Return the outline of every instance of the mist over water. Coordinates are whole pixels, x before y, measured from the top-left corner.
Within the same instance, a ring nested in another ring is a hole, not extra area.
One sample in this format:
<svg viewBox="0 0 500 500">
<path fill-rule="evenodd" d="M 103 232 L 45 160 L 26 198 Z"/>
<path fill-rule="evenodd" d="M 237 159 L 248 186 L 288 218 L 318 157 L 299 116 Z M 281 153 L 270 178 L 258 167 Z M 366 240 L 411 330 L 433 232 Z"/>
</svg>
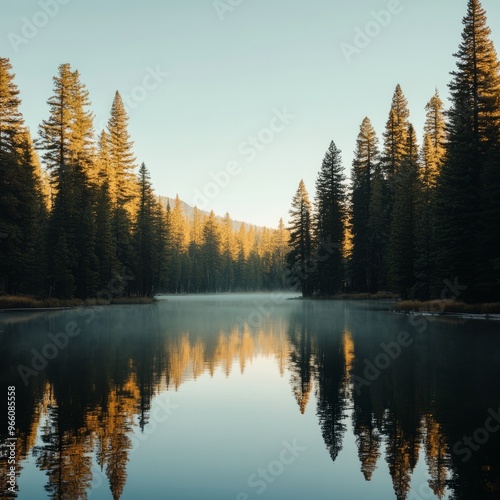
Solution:
<svg viewBox="0 0 500 500">
<path fill-rule="evenodd" d="M 500 444 L 499 390 L 500 342 L 497 324 L 487 322 L 398 315 L 390 311 L 390 302 L 295 301 L 296 295 L 278 293 L 159 297 L 157 304 L 29 313 L 5 313 L 0 316 L 2 363 L 0 375 L 2 387 L 17 386 L 17 455 L 19 499 L 60 498 L 125 499 L 148 498 L 202 499 L 377 499 L 498 498 L 500 490 L 500 465 L 497 451 Z M 3 482 L 8 464 L 1 460 Z"/>
</svg>

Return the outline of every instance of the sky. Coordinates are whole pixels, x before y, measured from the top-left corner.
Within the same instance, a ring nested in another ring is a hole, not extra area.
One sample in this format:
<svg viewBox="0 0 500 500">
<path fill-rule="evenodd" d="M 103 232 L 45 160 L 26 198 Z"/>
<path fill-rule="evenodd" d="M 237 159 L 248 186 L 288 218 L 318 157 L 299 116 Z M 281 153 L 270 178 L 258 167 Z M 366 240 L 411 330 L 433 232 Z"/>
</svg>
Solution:
<svg viewBox="0 0 500 500">
<path fill-rule="evenodd" d="M 366 115 L 370 118 L 381 141 L 395 85 L 399 83 L 409 103 L 410 118 L 421 138 L 427 103 L 437 87 L 447 106 L 449 72 L 455 70 L 455 53 L 459 45 L 467 0 L 210 0 L 19 0 L 2 3 L 0 21 L 0 57 L 10 58 L 21 95 L 24 119 L 36 138 L 39 124 L 50 115 L 46 101 L 53 93 L 53 79 L 61 63 L 70 63 L 90 92 L 96 134 L 105 128 L 116 89 L 121 93 L 129 114 L 129 128 L 137 161 L 147 165 L 157 194 L 173 197 L 178 194 L 186 203 L 253 224 L 276 227 L 281 216 L 287 224 L 291 200 L 302 178 L 313 200 L 315 183 L 325 153 L 332 139 L 342 152 L 343 165 L 348 179 L 360 124 Z M 483 0 L 496 49 L 500 48 L 500 1 Z"/>
</svg>

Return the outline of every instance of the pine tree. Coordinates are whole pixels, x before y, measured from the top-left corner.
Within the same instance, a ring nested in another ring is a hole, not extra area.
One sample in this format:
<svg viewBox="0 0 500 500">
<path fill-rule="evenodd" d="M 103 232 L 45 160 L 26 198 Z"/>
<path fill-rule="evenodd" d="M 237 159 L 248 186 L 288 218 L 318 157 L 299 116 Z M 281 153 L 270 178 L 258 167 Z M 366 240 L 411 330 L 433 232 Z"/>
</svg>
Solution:
<svg viewBox="0 0 500 500">
<path fill-rule="evenodd" d="M 156 231 L 155 224 L 155 206 L 156 202 L 152 188 L 149 173 L 144 163 L 142 163 L 139 172 L 139 181 L 138 183 L 140 188 L 139 207 L 133 238 L 136 261 L 134 266 L 135 272 L 135 286 L 139 295 L 146 297 L 152 297 L 156 292 L 156 275 L 158 267 L 158 246 L 155 240 Z"/>
<path fill-rule="evenodd" d="M 99 289 L 108 289 L 113 276 L 117 274 L 119 270 L 116 245 L 116 239 L 113 227 L 113 206 L 111 192 L 113 191 L 114 179 L 112 175 L 110 154 L 109 139 L 107 132 L 103 130 L 100 135 L 98 147 L 98 153 L 96 163 L 97 176 L 94 182 L 94 188 L 96 201 L 95 206 L 95 215 L 96 235 L 95 250 L 99 263 Z"/>
<path fill-rule="evenodd" d="M 302 179 L 292 201 L 292 206 L 289 212 L 290 216 L 289 226 L 290 238 L 290 250 L 287 256 L 287 262 L 289 273 L 288 281 L 291 287 L 300 289 L 304 297 L 308 297 L 312 295 L 313 291 L 313 277 L 310 269 L 312 254 L 312 233 L 311 206 L 306 188 Z"/>
<path fill-rule="evenodd" d="M 153 241 L 156 246 L 156 264 L 154 288 L 156 292 L 160 291 L 164 291 L 167 289 L 168 267 L 167 261 L 169 241 L 167 217 L 168 217 L 167 212 L 162 202 L 161 197 L 157 197 L 153 209 L 154 233 Z"/>
<path fill-rule="evenodd" d="M 203 215 L 199 209 L 195 206 L 190 228 L 190 240 L 188 252 L 189 262 L 189 274 L 188 281 L 186 284 L 186 290 L 192 293 L 199 293 L 203 288 L 203 284 L 205 275 L 204 271 L 202 253 L 201 249 L 203 241 L 203 229 L 205 224 Z"/>
<path fill-rule="evenodd" d="M 408 298 L 414 296 L 415 276 L 417 213 L 420 193 L 419 180 L 418 149 L 414 127 L 410 124 L 408 128 L 406 154 L 400 166 L 396 179 L 396 187 L 389 245 L 389 263 L 390 281 L 392 285 L 392 289 L 400 294 L 402 298 Z"/>
<path fill-rule="evenodd" d="M 23 235 L 21 245 L 22 265 L 19 269 L 19 291 L 39 295 L 45 295 L 46 289 L 47 258 L 46 233 L 48 212 L 43 193 L 42 174 L 38 156 L 36 152 L 30 134 L 26 129 L 16 138 L 19 159 L 18 170 L 22 188 L 18 197 Z"/>
<path fill-rule="evenodd" d="M 421 202 L 418 213 L 416 276 L 418 282 L 419 296 L 424 299 L 430 299 L 432 292 L 433 278 L 435 274 L 435 250 L 436 246 L 435 221 L 436 182 L 443 165 L 446 142 L 446 132 L 443 105 L 437 90 L 426 106 L 427 113 L 424 128 L 424 139 L 420 156 L 421 160 L 420 179 L 422 190 Z"/>
<path fill-rule="evenodd" d="M 382 159 L 383 172 L 389 183 L 392 193 L 394 190 L 394 177 L 398 171 L 404 158 L 407 153 L 407 134 L 409 123 L 409 115 L 408 104 L 400 85 L 398 84 L 393 95 L 388 120 L 386 124 L 386 129 L 383 135 L 384 139 L 384 143 Z"/>
<path fill-rule="evenodd" d="M 19 108 L 21 101 L 19 98 L 19 91 L 14 82 L 14 76 L 12 73 L 12 67 L 8 58 L 0 58 L 0 152 L 3 161 L 6 154 L 14 152 L 15 137 L 24 126 L 24 121 Z"/>
<path fill-rule="evenodd" d="M 356 148 L 351 177 L 352 183 L 352 192 L 350 222 L 352 233 L 352 241 L 353 245 L 351 263 L 351 279 L 353 289 L 361 292 L 374 291 L 372 264 L 373 253 L 370 243 L 371 243 L 369 227 L 370 215 L 370 205 L 372 186 L 372 179 L 375 167 L 378 162 L 378 151 L 376 134 L 369 119 L 365 118 L 361 125 Z"/>
<path fill-rule="evenodd" d="M 398 173 L 401 167 L 403 160 L 407 154 L 409 117 L 408 103 L 398 83 L 394 92 L 385 131 L 383 135 L 383 145 L 380 164 L 380 170 L 376 169 L 372 185 L 372 203 L 375 211 L 371 221 L 371 237 L 373 241 L 374 254 L 372 258 L 375 265 L 374 272 L 374 283 L 377 282 L 375 289 L 385 288 L 388 284 L 388 271 L 389 239 Z"/>
<path fill-rule="evenodd" d="M 328 257 L 317 259 L 317 286 L 319 295 L 333 295 L 343 290 L 344 280 L 343 246 L 345 238 L 346 196 L 344 184 L 345 180 L 340 153 L 333 141 L 332 141 L 325 155 L 316 183 L 316 194 L 315 205 L 316 211 L 314 221 L 314 231 L 318 252 Z"/>
<path fill-rule="evenodd" d="M 169 280 L 170 284 L 170 288 L 174 293 L 178 293 L 182 291 L 182 281 L 185 270 L 183 266 L 185 259 L 185 255 L 187 252 L 187 226 L 186 228 L 182 203 L 178 195 L 176 195 L 173 209 L 171 213 L 170 243 L 171 245 L 171 274 Z"/>
<path fill-rule="evenodd" d="M 78 71 L 72 71 L 68 63 L 59 66 L 59 74 L 54 79 L 54 95 L 49 99 L 50 117 L 40 125 L 41 148 L 45 150 L 43 157 L 46 166 L 51 173 L 51 179 L 54 193 L 53 206 L 48 225 L 48 247 L 53 248 L 61 238 L 66 242 L 68 250 L 68 261 L 69 269 L 61 271 L 61 263 L 55 263 L 55 253 L 50 254 L 49 273 L 55 293 L 58 294 L 58 282 L 69 273 L 73 275 L 76 295 L 81 298 L 89 297 L 97 291 L 98 279 L 98 264 L 95 252 L 94 200 L 88 174 L 94 167 L 95 154 L 93 135 L 93 115 L 88 109 L 90 105 L 88 92 L 80 80 Z M 61 277 L 55 274 L 56 270 L 63 273 Z"/>
<path fill-rule="evenodd" d="M 384 177 L 380 163 L 375 164 L 371 185 L 371 192 L 369 208 L 369 221 L 368 225 L 369 233 L 370 259 L 370 291 L 375 292 L 387 289 L 388 284 L 387 261 L 387 251 L 386 251 L 389 234 L 388 220 L 390 219 L 389 208 L 389 191 L 387 183 Z"/>
<path fill-rule="evenodd" d="M 282 290 L 288 287 L 286 280 L 286 256 L 288 252 L 289 244 L 289 236 L 282 218 L 279 219 L 278 228 L 274 233 L 273 242 L 273 249 L 271 265 L 271 270 L 273 274 L 272 278 L 273 288 L 275 287 Z"/>
<path fill-rule="evenodd" d="M 124 207 L 131 216 L 135 213 L 134 200 L 138 194 L 137 179 L 135 174 L 136 162 L 133 152 L 133 143 L 130 138 L 128 130 L 128 117 L 120 93 L 117 91 L 113 100 L 110 117 L 108 123 L 108 130 L 110 145 L 110 152 L 114 182 L 117 191 L 111 193 L 113 202 L 117 203 L 119 207 Z"/>
<path fill-rule="evenodd" d="M 440 272 L 440 279 L 457 279 L 460 284 L 469 287 L 463 298 L 470 299 L 491 298 L 492 293 L 498 295 L 498 269 L 494 269 L 499 255 L 499 185 L 500 83 L 498 59 L 491 39 L 485 13 L 479 0 L 469 0 L 466 15 L 463 20 L 462 41 L 456 54 L 457 68 L 449 85 L 451 96 L 451 107 L 448 113 L 448 142 L 445 162 L 438 180 L 437 195 L 437 222 L 439 238 L 438 268 Z"/>
<path fill-rule="evenodd" d="M 43 233 L 45 228 L 46 209 L 42 191 L 42 177 L 39 162 L 29 133 L 24 125 L 24 121 L 19 109 L 21 102 L 9 59 L 0 58 L 0 290 L 4 288 L 8 293 L 41 293 L 44 279 L 45 254 Z"/>
<path fill-rule="evenodd" d="M 95 253 L 99 263 L 99 289 L 108 289 L 113 277 L 118 271 L 118 262 L 116 256 L 116 240 L 113 232 L 112 219 L 112 207 L 108 181 L 106 179 L 102 185 L 96 188 L 95 223 L 96 232 L 95 247 Z"/>
<path fill-rule="evenodd" d="M 435 93 L 426 105 L 426 119 L 424 127 L 424 137 L 429 136 L 430 142 L 427 148 L 428 160 L 429 163 L 426 166 L 425 181 L 430 187 L 434 187 L 444 160 L 446 144 L 446 129 L 445 116 L 443 108 L 443 103 L 440 97 L 437 88 Z"/>
<path fill-rule="evenodd" d="M 226 292 L 230 292 L 234 284 L 234 262 L 237 257 L 236 241 L 233 230 L 233 223 L 229 213 L 226 213 L 222 222 L 221 242 L 222 272 L 222 289 Z"/>
<path fill-rule="evenodd" d="M 128 132 L 128 117 L 120 94 L 116 91 L 108 123 L 109 151 L 111 167 L 110 182 L 110 194 L 114 209 L 113 225 L 115 234 L 118 258 L 122 266 L 130 266 L 133 261 L 131 236 L 132 232 L 132 226 L 138 210 L 139 187 L 135 173 L 136 161 L 132 149 L 133 145 Z"/>
<path fill-rule="evenodd" d="M 203 290 L 207 292 L 215 292 L 220 291 L 222 276 L 221 243 L 221 233 L 213 210 L 207 219 L 203 228 L 203 243 L 201 248 L 204 270 Z"/>
</svg>

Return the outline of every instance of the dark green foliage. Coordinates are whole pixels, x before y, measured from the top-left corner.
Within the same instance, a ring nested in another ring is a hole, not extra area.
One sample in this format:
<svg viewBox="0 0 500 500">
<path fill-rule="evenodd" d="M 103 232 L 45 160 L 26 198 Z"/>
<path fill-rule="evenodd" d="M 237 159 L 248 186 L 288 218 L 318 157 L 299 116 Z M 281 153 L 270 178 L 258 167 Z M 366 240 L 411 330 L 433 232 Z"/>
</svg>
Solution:
<svg viewBox="0 0 500 500">
<path fill-rule="evenodd" d="M 420 162 L 421 199 L 417 215 L 417 254 L 415 264 L 415 274 L 417 282 L 416 296 L 426 300 L 434 293 L 439 293 L 441 290 L 435 290 L 436 260 L 436 182 L 442 168 L 444 159 L 446 139 L 443 104 L 436 89 L 435 94 L 426 105 L 427 117 L 424 128 L 424 141 L 421 149 Z"/>
<path fill-rule="evenodd" d="M 49 99 L 50 117 L 40 125 L 41 146 L 45 152 L 43 157 L 51 173 L 51 181 L 54 192 L 53 209 L 48 222 L 48 247 L 52 249 L 62 240 L 67 245 L 68 259 L 63 260 L 70 268 L 62 270 L 62 263 L 57 261 L 55 251 L 49 254 L 49 275 L 50 285 L 56 292 L 59 288 L 58 282 L 62 276 L 65 282 L 68 274 L 73 275 L 76 296 L 84 299 L 96 294 L 99 281 L 98 269 L 99 265 L 95 252 L 94 194 L 89 176 L 94 160 L 94 149 L 92 119 L 92 113 L 86 109 L 90 106 L 87 89 L 80 81 L 78 71 L 71 71 L 69 64 L 64 64 L 59 67 L 59 75 L 54 78 L 54 95 Z"/>
<path fill-rule="evenodd" d="M 407 152 L 395 177 L 396 182 L 389 248 L 389 275 L 391 288 L 405 298 L 414 296 L 415 278 L 416 241 L 417 221 L 417 214 L 420 192 L 418 164 L 418 150 L 415 132 L 412 125 L 409 125 L 407 136 Z"/>
<path fill-rule="evenodd" d="M 311 208 L 308 194 L 303 180 L 301 180 L 297 191 L 292 201 L 292 206 L 289 212 L 290 216 L 289 226 L 290 238 L 290 250 L 287 256 L 287 261 L 289 272 L 289 282 L 292 287 L 301 291 L 304 297 L 312 296 L 314 284 L 314 270 L 312 258 L 312 231 Z"/>
<path fill-rule="evenodd" d="M 44 233 L 46 218 L 46 210 L 42 193 L 41 174 L 38 162 L 29 133 L 25 127 L 19 108 L 21 102 L 18 96 L 19 92 L 15 84 L 10 63 L 7 59 L 0 58 L 0 291 L 4 290 L 10 293 L 42 293 L 45 273 L 45 256 Z"/>
<path fill-rule="evenodd" d="M 324 258 L 317 258 L 317 292 L 321 295 L 333 295 L 341 291 L 344 285 L 344 266 L 343 257 L 345 233 L 346 199 L 342 162 L 340 152 L 332 140 L 325 156 L 316 183 L 314 232 L 317 250 Z"/>
<path fill-rule="evenodd" d="M 201 247 L 201 251 L 203 255 L 203 263 L 204 273 L 202 281 L 202 288 L 207 292 L 215 292 L 220 291 L 221 287 L 222 273 L 221 244 L 221 236 L 216 221 L 214 212 L 212 211 L 204 226 L 203 231 L 204 242 Z"/>
<path fill-rule="evenodd" d="M 463 21 L 462 42 L 457 53 L 457 69 L 450 84 L 452 106 L 448 113 L 448 141 L 445 162 L 438 180 L 436 205 L 439 249 L 438 257 L 439 280 L 457 278 L 460 283 L 468 287 L 466 295 L 469 299 L 481 299 L 493 293 L 498 295 L 498 283 L 495 278 L 495 262 L 498 257 L 499 239 L 498 205 L 499 181 L 500 88 L 499 65 L 486 22 L 485 12 L 478 0 L 469 0 L 467 14 Z"/>
<path fill-rule="evenodd" d="M 99 289 L 102 290 L 108 288 L 118 270 L 118 261 L 116 251 L 116 242 L 112 222 L 112 208 L 108 182 L 106 180 L 101 186 L 97 187 L 95 211 L 95 224 L 96 228 L 95 249 L 95 253 L 99 263 Z"/>
<path fill-rule="evenodd" d="M 369 258 L 370 260 L 369 275 L 370 292 L 374 292 L 387 289 L 387 261 L 386 248 L 388 239 L 389 229 L 387 222 L 390 218 L 389 213 L 389 196 L 387 182 L 384 178 L 380 164 L 376 164 L 374 170 L 371 182 L 368 229 L 369 233 L 369 245 L 370 251 Z"/>
<path fill-rule="evenodd" d="M 158 289 L 158 272 L 159 266 L 158 262 L 160 258 L 158 251 L 161 247 L 157 240 L 159 227 L 157 219 L 158 211 L 156 206 L 156 202 L 151 185 L 149 173 L 144 163 L 140 166 L 139 177 L 140 196 L 139 201 L 139 210 L 136 224 L 134 230 L 133 241 L 136 260 L 134 268 L 135 274 L 135 280 L 134 287 L 139 295 L 147 297 L 156 295 Z"/>
<path fill-rule="evenodd" d="M 375 284 L 374 279 L 374 259 L 375 249 L 373 244 L 374 240 L 370 230 L 370 210 L 372 194 L 372 181 L 379 158 L 376 135 L 369 119 L 365 118 L 361 125 L 351 174 L 352 188 L 350 211 L 350 220 L 353 246 L 350 264 L 350 276 L 351 286 L 354 291 L 363 292 L 374 291 Z"/>
</svg>

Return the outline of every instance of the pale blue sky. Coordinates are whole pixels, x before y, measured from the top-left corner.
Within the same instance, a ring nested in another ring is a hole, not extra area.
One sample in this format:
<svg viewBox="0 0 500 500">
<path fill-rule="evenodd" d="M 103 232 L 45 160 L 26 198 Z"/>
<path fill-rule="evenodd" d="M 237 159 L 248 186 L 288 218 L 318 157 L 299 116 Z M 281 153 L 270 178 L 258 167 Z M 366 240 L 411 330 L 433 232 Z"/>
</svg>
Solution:
<svg viewBox="0 0 500 500">
<path fill-rule="evenodd" d="M 457 50 L 468 0 L 219 0 L 219 14 L 214 0 L 108 0 L 19 0 L 3 4 L 0 19 L 0 55 L 11 59 L 23 102 L 22 113 L 35 136 L 40 122 L 48 117 L 47 99 L 52 95 L 52 79 L 61 63 L 69 62 L 89 89 L 95 115 L 96 132 L 106 123 L 115 89 L 129 97 L 130 129 L 138 162 L 144 161 L 150 170 L 156 192 L 169 197 L 177 194 L 187 202 L 223 214 L 228 210 L 233 218 L 274 227 L 282 216 L 286 223 L 291 199 L 302 177 L 312 197 L 314 184 L 324 153 L 332 139 L 341 150 L 347 174 L 350 170 L 358 128 L 365 115 L 370 117 L 381 139 L 395 85 L 400 83 L 409 102 L 412 122 L 421 136 L 427 102 L 437 86 L 445 102 L 448 94 L 449 72 L 456 66 L 452 54 Z M 496 47 L 500 47 L 500 1 L 483 0 Z M 348 61 L 340 44 L 354 44 L 356 28 L 364 31 L 366 24 L 374 37 Z M 215 190 L 210 177 L 230 164 L 229 185 Z M 385 26 L 377 25 L 373 13 L 390 8 L 396 12 Z M 259 142 L 252 145 L 247 138 L 260 134 Z M 272 119 L 285 111 L 294 118 Z M 271 124 L 276 132 L 265 131 Z M 44 1 L 50 16 L 43 12 Z M 198 193 L 208 193 L 204 200 Z"/>
</svg>

